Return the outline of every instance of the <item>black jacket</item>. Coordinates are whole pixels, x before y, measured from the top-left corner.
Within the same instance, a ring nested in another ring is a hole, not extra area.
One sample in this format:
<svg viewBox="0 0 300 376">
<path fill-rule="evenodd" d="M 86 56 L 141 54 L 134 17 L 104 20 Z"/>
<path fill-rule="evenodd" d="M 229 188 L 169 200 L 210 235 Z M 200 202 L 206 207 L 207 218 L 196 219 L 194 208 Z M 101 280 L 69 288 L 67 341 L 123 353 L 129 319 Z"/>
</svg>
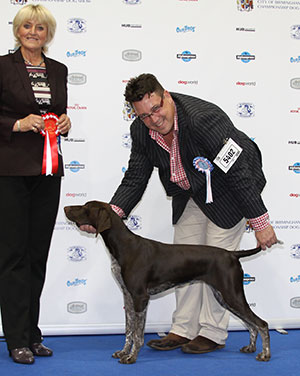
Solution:
<svg viewBox="0 0 300 376">
<path fill-rule="evenodd" d="M 39 107 L 35 99 L 28 73 L 25 65 L 19 48 L 15 53 L 6 55 L 0 57 L 0 176 L 35 176 L 41 174 L 44 139 L 40 134 L 32 132 L 12 132 L 13 125 L 17 120 L 32 114 L 40 115 Z M 63 64 L 44 56 L 51 93 L 51 107 L 49 111 L 54 113 L 59 116 L 67 111 L 67 67 Z M 61 155 L 59 155 L 59 163 L 57 175 L 59 176 L 63 175 L 63 164 Z"/>
<path fill-rule="evenodd" d="M 179 146 L 181 158 L 186 174 L 191 186 L 190 191 L 185 191 L 170 181 L 170 170 L 169 153 L 160 147 L 149 135 L 149 130 L 137 117 L 131 125 L 132 148 L 128 168 L 120 185 L 110 202 L 122 208 L 127 216 L 143 195 L 154 167 L 158 168 L 160 179 L 168 196 L 172 196 L 173 223 L 177 222 L 181 215 L 189 198 L 192 197 L 196 203 L 210 220 L 220 227 L 225 228 L 230 228 L 237 224 L 242 218 L 254 218 L 264 214 L 267 210 L 261 198 L 261 192 L 266 182 L 262 169 L 261 154 L 256 144 L 242 132 L 235 128 L 228 116 L 218 107 L 213 104 L 194 97 L 176 93 L 170 93 L 177 107 L 179 134 Z M 231 138 L 244 149 L 236 162 L 226 174 L 215 164 L 211 176 L 213 203 L 206 204 L 206 175 L 196 170 L 193 165 L 193 159 L 198 156 L 205 157 L 212 163 L 227 138 Z"/>
</svg>

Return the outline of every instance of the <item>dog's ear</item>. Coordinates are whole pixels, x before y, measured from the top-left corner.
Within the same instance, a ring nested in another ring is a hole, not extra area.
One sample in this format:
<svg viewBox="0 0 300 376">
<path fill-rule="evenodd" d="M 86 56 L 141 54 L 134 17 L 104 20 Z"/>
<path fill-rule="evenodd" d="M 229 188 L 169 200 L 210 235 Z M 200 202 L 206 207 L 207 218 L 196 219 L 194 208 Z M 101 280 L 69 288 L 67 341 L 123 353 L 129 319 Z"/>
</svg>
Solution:
<svg viewBox="0 0 300 376">
<path fill-rule="evenodd" d="M 107 208 L 105 207 L 101 208 L 100 208 L 98 213 L 96 225 L 96 236 L 100 233 L 110 228 L 111 228 L 111 214 Z"/>
</svg>

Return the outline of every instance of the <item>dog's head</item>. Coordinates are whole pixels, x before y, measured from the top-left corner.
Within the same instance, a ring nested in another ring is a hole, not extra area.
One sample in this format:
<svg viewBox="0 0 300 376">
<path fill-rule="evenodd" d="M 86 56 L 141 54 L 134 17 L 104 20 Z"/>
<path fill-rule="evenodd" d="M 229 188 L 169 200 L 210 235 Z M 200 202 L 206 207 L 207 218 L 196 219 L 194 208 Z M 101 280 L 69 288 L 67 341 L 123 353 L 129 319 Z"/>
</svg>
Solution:
<svg viewBox="0 0 300 376">
<path fill-rule="evenodd" d="M 103 202 L 97 201 L 90 201 L 83 205 L 65 206 L 64 209 L 66 217 L 71 221 L 76 223 L 79 228 L 82 225 L 90 225 L 94 227 L 97 231 L 96 236 L 100 233 L 110 228 L 111 226 L 111 218 L 112 210 L 109 204 Z"/>
</svg>

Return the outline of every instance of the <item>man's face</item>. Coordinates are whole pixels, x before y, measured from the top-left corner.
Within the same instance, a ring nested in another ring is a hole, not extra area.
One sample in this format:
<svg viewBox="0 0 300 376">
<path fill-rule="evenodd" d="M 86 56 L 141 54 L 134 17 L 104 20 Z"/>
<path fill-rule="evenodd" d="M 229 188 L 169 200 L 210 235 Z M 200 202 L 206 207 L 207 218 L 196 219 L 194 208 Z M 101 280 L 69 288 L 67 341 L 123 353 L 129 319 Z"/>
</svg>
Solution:
<svg viewBox="0 0 300 376">
<path fill-rule="evenodd" d="M 133 102 L 132 104 L 137 115 L 144 123 L 149 129 L 154 130 L 158 132 L 163 135 L 166 135 L 172 131 L 174 126 L 174 122 L 175 106 L 172 98 L 168 91 L 164 91 L 163 98 L 156 93 L 146 94 L 141 101 Z"/>
</svg>

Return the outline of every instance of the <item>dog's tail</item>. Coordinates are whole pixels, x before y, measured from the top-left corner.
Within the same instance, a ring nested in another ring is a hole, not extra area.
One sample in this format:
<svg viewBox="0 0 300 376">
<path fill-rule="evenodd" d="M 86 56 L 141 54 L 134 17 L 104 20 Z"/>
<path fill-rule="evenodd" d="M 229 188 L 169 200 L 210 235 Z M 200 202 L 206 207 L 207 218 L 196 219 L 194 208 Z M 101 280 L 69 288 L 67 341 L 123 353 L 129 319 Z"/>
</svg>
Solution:
<svg viewBox="0 0 300 376">
<path fill-rule="evenodd" d="M 238 259 L 244 257 L 252 256 L 252 255 L 256 254 L 261 251 L 261 247 L 259 245 L 259 247 L 252 249 L 248 250 L 234 251 L 229 253 L 233 253 Z"/>
</svg>

